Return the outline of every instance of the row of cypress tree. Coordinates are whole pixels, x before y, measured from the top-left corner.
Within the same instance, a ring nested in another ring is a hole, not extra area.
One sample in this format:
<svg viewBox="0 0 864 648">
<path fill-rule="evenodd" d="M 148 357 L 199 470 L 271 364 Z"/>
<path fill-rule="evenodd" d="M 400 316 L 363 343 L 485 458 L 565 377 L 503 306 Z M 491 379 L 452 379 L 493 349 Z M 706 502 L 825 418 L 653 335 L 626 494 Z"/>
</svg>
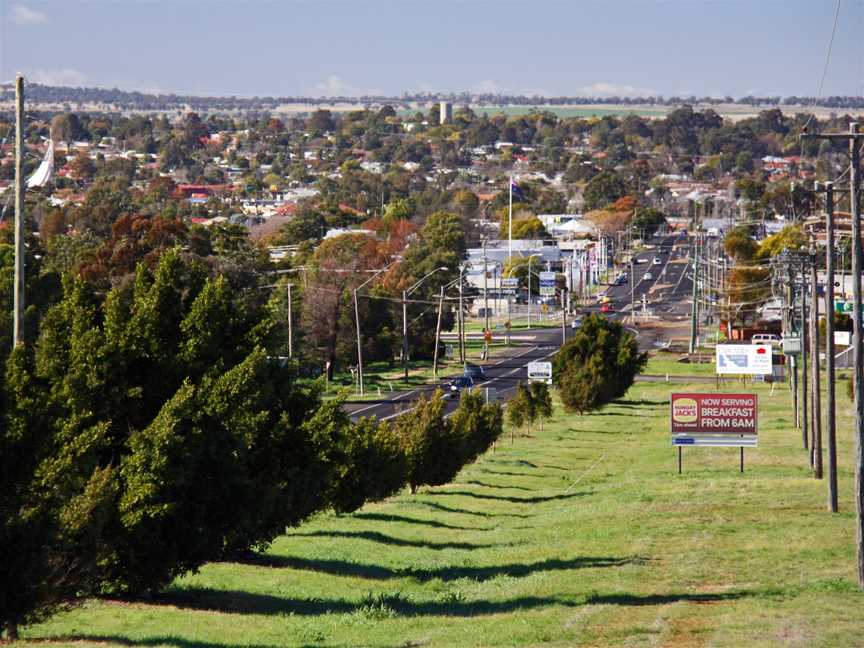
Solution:
<svg viewBox="0 0 864 648">
<path fill-rule="evenodd" d="M 212 561 L 264 547 L 288 527 L 321 510 L 351 511 L 403 488 L 450 481 L 462 466 L 486 450 L 501 433 L 501 409 L 483 402 L 479 394 L 464 394 L 456 413 L 446 419 L 440 393 L 391 423 L 349 419 L 338 401 L 322 401 L 317 383 L 300 380 L 291 364 L 279 355 L 285 341 L 278 294 L 267 300 L 177 249 L 164 253 L 152 270 L 140 264 L 134 279 L 101 294 L 79 277 L 65 278 L 62 299 L 43 314 L 34 345 L 14 349 L 6 362 L 0 399 L 0 621 L 14 640 L 19 624 L 32 623 L 83 597 L 102 594 L 135 596 L 157 591 L 179 575 Z"/>
</svg>

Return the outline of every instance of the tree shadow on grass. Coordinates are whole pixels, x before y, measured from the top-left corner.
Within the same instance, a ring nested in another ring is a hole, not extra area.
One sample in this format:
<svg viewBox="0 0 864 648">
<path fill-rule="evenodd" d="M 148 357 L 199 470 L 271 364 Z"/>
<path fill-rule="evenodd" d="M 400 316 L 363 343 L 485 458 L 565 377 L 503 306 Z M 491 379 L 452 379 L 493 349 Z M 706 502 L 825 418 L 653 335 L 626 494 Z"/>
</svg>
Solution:
<svg viewBox="0 0 864 648">
<path fill-rule="evenodd" d="M 612 405 L 618 405 L 626 407 L 636 407 L 651 406 L 670 405 L 668 400 L 625 400 L 616 400 L 611 402 Z"/>
<path fill-rule="evenodd" d="M 367 512 L 360 512 L 350 515 L 355 519 L 368 520 L 384 522 L 396 522 L 420 525 L 443 529 L 471 531 L 482 531 L 488 529 L 485 527 L 473 527 L 454 525 L 449 524 L 435 520 L 428 520 L 395 514 L 390 514 Z"/>
<path fill-rule="evenodd" d="M 153 603 L 170 605 L 183 609 L 210 611 L 233 614 L 315 616 L 327 614 L 368 614 L 374 618 L 384 611 L 390 614 L 403 617 L 440 616 L 464 617 L 496 614 L 559 605 L 573 607 L 577 602 L 562 598 L 526 596 L 502 601 L 415 601 L 398 593 L 367 596 L 365 600 L 353 601 L 342 599 L 295 599 L 267 594 L 230 590 L 217 590 L 202 588 L 183 588 L 165 593 Z"/>
<path fill-rule="evenodd" d="M 373 531 L 353 531 L 322 530 L 309 532 L 289 534 L 289 537 L 327 537 L 357 539 L 362 539 L 394 546 L 423 548 L 437 550 L 449 549 L 454 550 L 469 550 L 496 547 L 494 544 L 478 544 L 458 542 L 437 542 L 402 539 Z"/>
<path fill-rule="evenodd" d="M 147 637 L 135 639 L 114 635 L 76 634 L 64 634 L 44 639 L 33 639 L 25 638 L 28 643 L 51 645 L 53 644 L 66 645 L 72 642 L 102 643 L 112 645 L 133 647 L 138 646 L 167 646 L 173 648 L 228 648 L 233 644 L 227 643 L 216 643 L 207 641 L 195 640 L 171 635 Z M 278 648 L 276 644 L 256 644 L 243 642 L 244 648 Z"/>
<path fill-rule="evenodd" d="M 623 593 L 615 594 L 593 594 L 586 599 L 586 604 L 603 604 L 627 606 L 638 606 L 663 605 L 680 602 L 708 603 L 735 600 L 760 595 L 756 592 L 740 590 L 720 593 L 680 593 L 639 595 Z"/>
<path fill-rule="evenodd" d="M 535 504 L 553 501 L 565 500 L 584 496 L 590 493 L 577 492 L 571 493 L 563 493 L 547 496 L 519 497 L 476 493 L 469 491 L 457 491 L 449 490 L 447 491 L 434 491 L 426 494 L 437 496 L 460 496 L 471 497 L 481 499 L 503 501 L 514 503 L 531 504 Z"/>
<path fill-rule="evenodd" d="M 474 511 L 447 506 L 439 503 L 420 500 L 414 500 L 414 504 L 440 511 L 450 513 L 464 514 L 478 516 L 486 518 L 503 517 L 526 518 L 534 517 L 534 514 L 525 514 L 512 512 L 498 513 L 490 513 L 482 511 Z M 426 496 L 432 493 L 425 493 Z"/>
<path fill-rule="evenodd" d="M 520 460 L 507 460 L 489 459 L 488 463 L 501 465 L 524 466 L 532 468 L 537 468 L 538 466 L 530 461 Z"/>
<path fill-rule="evenodd" d="M 461 566 L 426 568 L 415 567 L 401 568 L 390 568 L 379 565 L 341 560 L 305 558 L 267 554 L 258 554 L 244 559 L 242 563 L 324 573 L 336 576 L 353 577 L 375 580 L 385 580 L 393 578 L 411 578 L 421 581 L 438 579 L 446 582 L 463 578 L 478 581 L 485 581 L 501 576 L 524 577 L 537 572 L 550 571 L 565 571 L 581 569 L 615 567 L 631 564 L 643 564 L 647 559 L 639 557 L 581 557 L 570 559 L 549 559 L 532 563 L 521 563 L 486 566 Z"/>
<path fill-rule="evenodd" d="M 462 483 L 469 485 L 474 485 L 496 489 L 507 489 L 534 492 L 536 489 L 513 485 L 493 484 L 477 480 L 469 480 Z"/>
<path fill-rule="evenodd" d="M 633 412 L 622 411 L 624 412 L 610 411 L 596 411 L 591 413 L 591 416 L 624 416 L 629 417 L 633 416 Z M 592 432 L 597 432 L 596 430 Z"/>
</svg>

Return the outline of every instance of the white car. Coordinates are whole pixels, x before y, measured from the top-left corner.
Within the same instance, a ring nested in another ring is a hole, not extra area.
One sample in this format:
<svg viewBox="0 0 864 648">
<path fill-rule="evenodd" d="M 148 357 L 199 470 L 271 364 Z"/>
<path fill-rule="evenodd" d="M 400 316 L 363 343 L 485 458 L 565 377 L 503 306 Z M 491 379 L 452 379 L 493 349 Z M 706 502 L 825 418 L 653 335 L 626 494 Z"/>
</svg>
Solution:
<svg viewBox="0 0 864 648">
<path fill-rule="evenodd" d="M 770 344 L 773 346 L 781 346 L 782 341 L 779 335 L 774 334 L 756 333 L 751 338 L 751 344 Z"/>
<path fill-rule="evenodd" d="M 658 257 L 654 257 L 652 263 L 654 265 L 660 265 L 662 264 L 662 260 Z"/>
<path fill-rule="evenodd" d="M 649 272 L 648 272 L 643 275 L 643 279 L 644 281 L 648 281 L 653 280 L 653 275 Z"/>
</svg>

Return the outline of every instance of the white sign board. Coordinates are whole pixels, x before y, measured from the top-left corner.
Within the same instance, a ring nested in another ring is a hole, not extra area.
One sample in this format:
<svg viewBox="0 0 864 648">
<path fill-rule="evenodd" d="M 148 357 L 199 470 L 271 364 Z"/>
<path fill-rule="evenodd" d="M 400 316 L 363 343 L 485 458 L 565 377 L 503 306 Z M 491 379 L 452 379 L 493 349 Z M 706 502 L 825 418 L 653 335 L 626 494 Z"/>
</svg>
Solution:
<svg viewBox="0 0 864 648">
<path fill-rule="evenodd" d="M 532 362 L 527 365 L 528 376 L 529 382 L 544 382 L 547 384 L 552 384 L 552 362 Z"/>
<path fill-rule="evenodd" d="M 727 374 L 736 375 L 772 375 L 772 348 L 770 344 L 721 344 L 716 346 L 716 374 L 721 375 Z"/>
<path fill-rule="evenodd" d="M 847 331 L 834 331 L 834 345 L 849 346 L 851 345 L 851 332 Z"/>
<path fill-rule="evenodd" d="M 555 286 L 556 272 L 545 271 L 539 273 L 539 291 L 541 296 L 551 296 L 555 295 Z"/>
</svg>

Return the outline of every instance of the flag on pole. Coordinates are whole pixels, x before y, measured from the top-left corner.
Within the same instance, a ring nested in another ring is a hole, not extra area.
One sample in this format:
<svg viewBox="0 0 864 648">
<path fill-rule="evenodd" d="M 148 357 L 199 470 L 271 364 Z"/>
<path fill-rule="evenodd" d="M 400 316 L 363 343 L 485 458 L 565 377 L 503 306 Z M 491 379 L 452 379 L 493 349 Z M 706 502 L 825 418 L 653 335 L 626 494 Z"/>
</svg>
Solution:
<svg viewBox="0 0 864 648">
<path fill-rule="evenodd" d="M 510 181 L 510 190 L 514 198 L 519 202 L 525 202 L 526 200 L 525 196 L 523 192 L 516 182 L 511 178 Z"/>
<path fill-rule="evenodd" d="M 27 188 L 44 187 L 52 178 L 54 171 L 54 142 L 48 139 L 48 146 L 43 159 L 36 171 L 27 179 L 26 184 Z"/>
</svg>

